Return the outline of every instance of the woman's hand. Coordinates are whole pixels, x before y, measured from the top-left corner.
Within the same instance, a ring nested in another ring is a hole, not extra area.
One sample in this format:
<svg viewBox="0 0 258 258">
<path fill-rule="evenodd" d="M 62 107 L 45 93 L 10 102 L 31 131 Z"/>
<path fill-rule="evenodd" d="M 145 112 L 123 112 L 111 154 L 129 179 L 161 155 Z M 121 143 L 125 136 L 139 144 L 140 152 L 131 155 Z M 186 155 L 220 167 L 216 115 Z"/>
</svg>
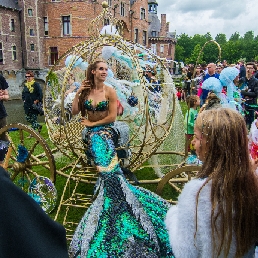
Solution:
<svg viewBox="0 0 258 258">
<path fill-rule="evenodd" d="M 83 91 L 91 88 L 90 82 L 85 80 L 83 81 L 82 81 L 81 85 L 78 90 L 77 93 L 79 94 Z"/>
<path fill-rule="evenodd" d="M 81 124 L 88 127 L 93 127 L 94 126 L 93 122 L 92 122 L 87 119 L 83 117 L 81 119 Z"/>
</svg>

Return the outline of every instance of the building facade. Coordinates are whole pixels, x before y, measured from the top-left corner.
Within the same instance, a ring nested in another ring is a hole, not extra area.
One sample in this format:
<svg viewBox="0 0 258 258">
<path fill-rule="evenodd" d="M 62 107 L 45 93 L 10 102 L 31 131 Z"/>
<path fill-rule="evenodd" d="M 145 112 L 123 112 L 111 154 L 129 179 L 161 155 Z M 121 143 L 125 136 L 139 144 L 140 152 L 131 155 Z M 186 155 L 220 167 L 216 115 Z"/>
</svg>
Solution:
<svg viewBox="0 0 258 258">
<path fill-rule="evenodd" d="M 175 53 L 176 37 L 176 33 L 174 32 L 170 32 L 169 29 L 169 22 L 166 22 L 166 14 L 161 14 L 161 19 L 160 21 L 157 14 L 158 4 L 155 0 L 148 0 L 149 10 L 148 8 L 149 17 L 148 38 L 148 42 L 149 42 L 148 46 L 152 51 L 154 53 L 163 58 L 165 58 L 169 60 L 173 60 L 174 58 Z"/>
<path fill-rule="evenodd" d="M 11 87 L 18 91 L 16 95 L 11 93 L 11 97 L 16 96 L 21 89 L 19 88 L 24 80 L 24 74 L 26 70 L 34 70 L 36 75 L 36 79 L 44 81 L 46 76 L 47 72 L 63 54 L 75 45 L 89 37 L 88 32 L 88 26 L 91 21 L 103 11 L 101 0 L 0 0 L 0 63 L 1 71 L 8 80 L 12 80 Z M 173 58 L 175 46 L 175 38 L 169 31 L 165 15 L 161 15 L 161 23 L 157 16 L 157 4 L 155 0 L 130 0 L 126 1 L 116 0 L 108 0 L 109 8 L 115 18 L 123 22 L 123 36 L 127 40 L 141 44 L 152 49 L 154 53 L 158 54 L 162 57 Z M 156 31 L 155 36 L 153 31 Z"/>
</svg>

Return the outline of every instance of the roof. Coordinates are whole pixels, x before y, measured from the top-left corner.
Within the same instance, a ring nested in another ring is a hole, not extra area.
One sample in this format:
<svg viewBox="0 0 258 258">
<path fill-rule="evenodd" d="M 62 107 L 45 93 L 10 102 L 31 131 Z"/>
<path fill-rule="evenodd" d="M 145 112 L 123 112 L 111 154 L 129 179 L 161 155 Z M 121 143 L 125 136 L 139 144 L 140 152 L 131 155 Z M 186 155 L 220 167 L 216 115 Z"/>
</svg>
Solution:
<svg viewBox="0 0 258 258">
<path fill-rule="evenodd" d="M 17 0 L 0 0 L 0 6 L 13 9 L 17 9 L 17 10 L 19 9 L 18 2 Z"/>
<path fill-rule="evenodd" d="M 149 12 L 148 16 L 150 24 L 149 23 L 148 32 L 148 36 L 151 37 L 152 31 L 156 31 L 158 36 L 158 32 L 160 32 L 161 28 L 161 24 L 159 19 L 157 15 L 158 14 L 150 13 Z"/>
<path fill-rule="evenodd" d="M 148 4 L 157 4 L 158 5 L 157 1 L 155 0 L 148 0 Z"/>
</svg>

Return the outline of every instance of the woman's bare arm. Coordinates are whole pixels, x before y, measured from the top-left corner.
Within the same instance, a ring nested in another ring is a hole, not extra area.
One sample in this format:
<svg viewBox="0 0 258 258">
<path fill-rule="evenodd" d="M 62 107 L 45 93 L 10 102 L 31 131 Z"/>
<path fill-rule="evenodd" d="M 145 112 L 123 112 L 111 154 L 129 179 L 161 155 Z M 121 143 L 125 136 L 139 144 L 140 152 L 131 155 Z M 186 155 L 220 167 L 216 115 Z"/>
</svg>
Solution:
<svg viewBox="0 0 258 258">
<path fill-rule="evenodd" d="M 76 115 L 81 111 L 79 107 L 79 97 L 82 92 L 82 91 L 86 90 L 90 88 L 89 82 L 87 81 L 83 81 L 81 85 L 77 91 L 75 95 L 74 99 L 72 103 L 72 115 Z"/>
</svg>

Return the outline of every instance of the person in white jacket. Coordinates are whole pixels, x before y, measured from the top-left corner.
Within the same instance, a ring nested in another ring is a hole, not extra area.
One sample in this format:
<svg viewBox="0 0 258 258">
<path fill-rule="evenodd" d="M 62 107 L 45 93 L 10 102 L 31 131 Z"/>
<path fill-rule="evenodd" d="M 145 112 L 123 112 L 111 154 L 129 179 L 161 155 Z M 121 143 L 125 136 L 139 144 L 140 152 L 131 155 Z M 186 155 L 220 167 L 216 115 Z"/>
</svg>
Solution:
<svg viewBox="0 0 258 258">
<path fill-rule="evenodd" d="M 178 200 L 178 204 L 170 208 L 166 216 L 165 222 L 169 233 L 170 243 L 174 254 L 176 258 L 184 258 L 231 257 L 254 257 L 255 244 L 258 239 L 258 178 L 254 171 L 255 163 L 251 164 L 249 156 L 248 145 L 247 131 L 244 119 L 239 113 L 230 109 L 222 108 L 203 111 L 198 116 L 195 125 L 193 142 L 198 158 L 204 163 L 196 178 L 186 184 Z"/>
</svg>

